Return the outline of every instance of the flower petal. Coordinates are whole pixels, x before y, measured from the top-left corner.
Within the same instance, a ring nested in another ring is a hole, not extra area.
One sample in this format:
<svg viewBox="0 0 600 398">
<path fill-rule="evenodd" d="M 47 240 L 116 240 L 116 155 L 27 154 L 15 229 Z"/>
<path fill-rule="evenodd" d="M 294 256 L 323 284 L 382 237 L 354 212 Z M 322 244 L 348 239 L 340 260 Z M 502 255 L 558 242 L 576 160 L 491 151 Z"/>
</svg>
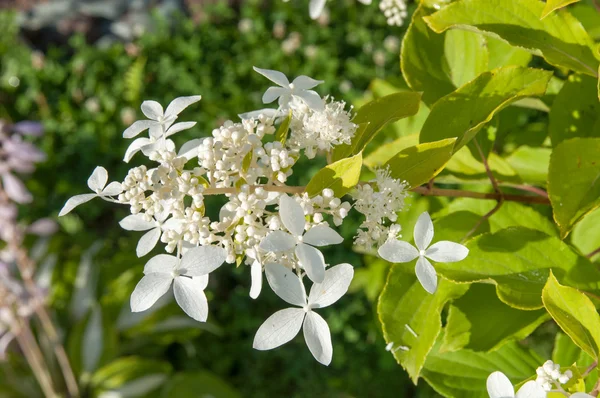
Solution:
<svg viewBox="0 0 600 398">
<path fill-rule="evenodd" d="M 93 194 L 84 194 L 80 195 L 77 195 L 70 198 L 67 201 L 59 213 L 59 216 L 64 216 L 70 212 L 76 207 L 91 200 L 92 199 L 97 197 L 99 195 Z"/>
<path fill-rule="evenodd" d="M 7 196 L 14 201 L 18 203 L 28 203 L 32 201 L 33 197 L 27 189 L 21 180 L 9 172 L 2 173 L 2 180 L 4 189 Z"/>
<path fill-rule="evenodd" d="M 150 120 L 141 120 L 135 122 L 130 126 L 123 132 L 123 138 L 129 139 L 134 137 L 138 135 L 142 132 L 156 125 L 157 122 Z"/>
<path fill-rule="evenodd" d="M 142 102 L 141 109 L 144 115 L 149 119 L 156 121 L 164 115 L 163 107 L 157 102 L 150 100 Z"/>
<path fill-rule="evenodd" d="M 326 321 L 318 314 L 312 311 L 307 313 L 305 321 L 303 325 L 303 331 L 305 340 L 310 351 L 318 362 L 327 366 L 331 363 L 333 351 L 330 330 Z"/>
<path fill-rule="evenodd" d="M 170 275 L 177 265 L 178 261 L 177 257 L 170 255 L 164 254 L 160 254 L 153 257 L 145 264 L 144 269 L 144 274 L 157 273 L 164 273 Z"/>
<path fill-rule="evenodd" d="M 184 109 L 193 104 L 201 100 L 202 97 L 199 94 L 194 96 L 189 96 L 179 97 L 173 100 L 167 107 L 165 114 L 165 118 L 170 118 L 179 115 Z"/>
<path fill-rule="evenodd" d="M 311 19 L 317 19 L 322 14 L 326 1 L 327 0 L 311 0 L 310 4 L 309 5 L 309 14 Z"/>
<path fill-rule="evenodd" d="M 532 380 L 530 380 L 523 385 L 516 394 L 516 398 L 546 398 L 547 394 L 545 390 L 536 382 Z M 571 398 L 578 398 L 593 397 L 585 393 L 576 393 L 571 395 Z"/>
<path fill-rule="evenodd" d="M 417 278 L 423 287 L 428 293 L 433 294 L 437 289 L 437 275 L 435 269 L 427 259 L 423 257 L 419 257 L 417 261 L 415 270 Z"/>
<path fill-rule="evenodd" d="M 171 275 L 160 273 L 151 273 L 144 276 L 137 285 L 130 298 L 130 304 L 132 312 L 139 312 L 144 311 L 151 307 L 154 303 L 168 291 L 171 285 L 172 279 Z"/>
<path fill-rule="evenodd" d="M 107 171 L 104 167 L 98 166 L 94 170 L 90 177 L 89 177 L 87 182 L 88 186 L 91 190 L 95 192 L 98 190 L 102 190 L 105 186 L 108 180 L 108 175 Z"/>
<path fill-rule="evenodd" d="M 269 252 L 278 252 L 290 250 L 296 246 L 297 242 L 295 238 L 287 232 L 281 231 L 273 231 L 268 234 L 261 242 L 259 246 L 262 250 Z"/>
<path fill-rule="evenodd" d="M 191 278 L 180 276 L 174 279 L 174 295 L 178 304 L 187 315 L 200 322 L 206 322 L 208 315 L 208 304 L 206 296 L 203 290 L 206 286 L 201 278 Z"/>
<path fill-rule="evenodd" d="M 316 80 L 310 77 L 304 75 L 300 75 L 293 80 L 292 84 L 293 84 L 295 89 L 306 90 L 312 89 L 313 88 L 320 84 L 324 83 L 324 81 L 320 80 Z"/>
<path fill-rule="evenodd" d="M 197 122 L 181 122 L 173 125 L 166 131 L 165 136 L 168 137 L 181 131 L 189 129 L 195 126 Z"/>
<path fill-rule="evenodd" d="M 253 343 L 253 348 L 259 350 L 269 350 L 280 346 L 290 341 L 297 335 L 301 328 L 305 315 L 305 310 L 296 308 L 288 308 L 277 312 L 272 315 L 261 325 L 256 334 Z"/>
<path fill-rule="evenodd" d="M 283 224 L 292 235 L 299 237 L 303 234 L 305 226 L 305 218 L 304 211 L 300 204 L 293 198 L 286 195 L 281 195 L 279 202 L 279 215 Z"/>
<path fill-rule="evenodd" d="M 281 72 L 273 70 L 257 68 L 254 65 L 253 70 L 262 75 L 271 81 L 285 88 L 289 87 L 289 81 L 285 75 Z"/>
<path fill-rule="evenodd" d="M 203 143 L 204 138 L 199 138 L 197 139 L 193 139 L 183 144 L 179 150 L 177 157 L 183 157 L 188 160 L 198 156 L 199 146 Z"/>
<path fill-rule="evenodd" d="M 251 266 L 251 286 L 249 295 L 252 299 L 256 299 L 259 296 L 262 289 L 262 266 L 260 262 L 254 261 Z"/>
<path fill-rule="evenodd" d="M 262 115 L 268 118 L 273 118 L 277 117 L 279 113 L 277 109 L 268 108 L 264 108 L 259 110 L 238 114 L 238 117 L 243 120 L 248 119 L 255 119 Z"/>
<path fill-rule="evenodd" d="M 130 215 L 121 220 L 119 223 L 122 228 L 126 230 L 133 231 L 146 231 L 156 227 L 156 223 L 153 221 L 146 221 L 143 215 L 138 213 L 134 215 Z"/>
<path fill-rule="evenodd" d="M 340 234 L 328 226 L 324 225 L 318 225 L 313 227 L 304 234 L 303 238 L 303 242 L 311 245 L 318 246 L 324 246 L 334 244 L 339 244 L 343 242 L 343 239 Z"/>
<path fill-rule="evenodd" d="M 378 249 L 379 256 L 387 261 L 394 263 L 402 263 L 409 262 L 413 260 L 419 256 L 417 249 L 407 242 L 394 239 L 390 239 Z"/>
<path fill-rule="evenodd" d="M 290 304 L 302 307 L 307 304 L 305 288 L 300 278 L 292 271 L 283 265 L 270 263 L 266 265 L 265 268 L 266 277 L 269 285 L 274 292 L 282 299 Z"/>
<path fill-rule="evenodd" d="M 296 247 L 295 252 L 300 264 L 307 274 L 310 279 L 315 283 L 322 283 L 325 277 L 325 262 L 322 253 L 317 249 L 311 246 L 305 244 L 301 244 Z"/>
<path fill-rule="evenodd" d="M 510 381 L 502 372 L 496 371 L 489 375 L 486 383 L 487 385 L 487 390 L 490 398 L 512 398 L 515 396 L 514 389 Z"/>
<path fill-rule="evenodd" d="M 123 192 L 123 188 L 120 182 L 112 182 L 109 184 L 104 188 L 99 196 L 114 196 L 119 194 Z"/>
<path fill-rule="evenodd" d="M 345 263 L 334 266 L 326 271 L 323 283 L 315 283 L 311 288 L 308 303 L 312 308 L 321 308 L 329 306 L 337 301 L 347 292 L 353 277 L 354 273 L 352 265 Z"/>
<path fill-rule="evenodd" d="M 182 258 L 180 268 L 186 275 L 193 276 L 199 276 L 206 275 L 218 268 L 224 263 L 227 257 L 227 251 L 221 247 L 209 245 L 210 246 L 201 246 L 193 248 L 187 251 Z"/>
<path fill-rule="evenodd" d="M 132 142 L 127 149 L 123 159 L 125 161 L 124 162 L 128 163 L 135 154 L 141 149 L 145 146 L 151 144 L 151 140 L 148 138 L 138 138 Z"/>
<path fill-rule="evenodd" d="M 448 241 L 439 241 L 431 246 L 427 249 L 425 255 L 432 260 L 438 262 L 455 262 L 460 261 L 466 258 L 470 250 L 464 246 L 460 244 Z"/>
<path fill-rule="evenodd" d="M 266 104 L 270 103 L 274 101 L 281 96 L 291 90 L 280 87 L 274 87 L 274 86 L 268 88 L 263 95 L 262 100 L 263 103 Z"/>
<path fill-rule="evenodd" d="M 142 257 L 149 253 L 155 247 L 159 240 L 161 235 L 161 231 L 160 228 L 154 228 L 142 236 L 138 242 L 136 249 L 136 253 L 138 257 Z"/>
<path fill-rule="evenodd" d="M 431 242 L 434 233 L 433 224 L 429 215 L 428 212 L 423 212 L 419 217 L 415 225 L 414 230 L 414 239 L 416 246 L 419 250 L 424 250 L 428 247 Z"/>
<path fill-rule="evenodd" d="M 324 101 L 319 95 L 319 94 L 312 90 L 304 90 L 300 92 L 292 94 L 301 98 L 312 110 L 319 111 L 324 109 L 325 105 Z"/>
</svg>

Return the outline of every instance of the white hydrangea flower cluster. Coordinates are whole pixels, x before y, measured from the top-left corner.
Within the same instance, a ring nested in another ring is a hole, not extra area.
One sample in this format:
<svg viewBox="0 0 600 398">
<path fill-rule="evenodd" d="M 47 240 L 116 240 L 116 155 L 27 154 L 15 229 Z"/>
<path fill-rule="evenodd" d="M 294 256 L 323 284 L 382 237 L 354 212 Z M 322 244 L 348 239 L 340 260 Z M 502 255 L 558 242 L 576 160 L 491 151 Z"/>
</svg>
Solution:
<svg viewBox="0 0 600 398">
<path fill-rule="evenodd" d="M 408 15 L 407 10 L 406 4 L 404 0 L 381 0 L 379 4 L 379 8 L 383 13 L 387 20 L 388 25 L 393 26 L 402 26 L 404 22 Z"/>
<path fill-rule="evenodd" d="M 360 226 L 355 239 L 355 245 L 366 248 L 378 247 L 385 243 L 388 239 L 395 239 L 400 237 L 400 225 L 396 224 L 398 212 L 402 211 L 405 206 L 405 200 L 408 195 L 408 184 L 390 176 L 389 170 L 385 169 L 377 169 L 376 176 L 373 184 L 358 185 L 351 195 L 355 201 L 354 208 L 359 212 L 365 216 L 365 220 Z"/>
<path fill-rule="evenodd" d="M 573 376 L 572 370 L 567 370 L 563 373 L 561 372 L 561 368 L 559 364 L 555 364 L 552 360 L 547 360 L 542 366 L 537 368 L 536 373 L 537 374 L 536 383 L 542 387 L 546 391 L 551 391 L 556 384 L 566 384 Z"/>
</svg>

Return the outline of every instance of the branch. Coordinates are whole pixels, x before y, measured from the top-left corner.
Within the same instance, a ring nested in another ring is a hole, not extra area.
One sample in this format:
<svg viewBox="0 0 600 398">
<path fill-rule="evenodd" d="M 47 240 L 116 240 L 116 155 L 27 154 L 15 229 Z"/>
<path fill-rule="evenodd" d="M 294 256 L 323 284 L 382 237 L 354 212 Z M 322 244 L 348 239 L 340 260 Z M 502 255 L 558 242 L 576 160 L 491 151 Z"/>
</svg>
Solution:
<svg viewBox="0 0 600 398">
<path fill-rule="evenodd" d="M 595 256 L 595 255 L 600 254 L 600 247 L 590 253 L 585 256 L 589 259 L 590 259 Z"/>
<path fill-rule="evenodd" d="M 484 193 L 471 191 L 450 189 L 432 188 L 431 190 L 426 187 L 417 187 L 412 189 L 412 191 L 425 196 L 435 196 L 458 197 L 465 197 L 479 199 L 499 200 L 502 198 L 506 201 L 511 201 L 523 203 L 551 205 L 549 199 L 541 196 L 518 195 L 510 194 Z"/>
</svg>

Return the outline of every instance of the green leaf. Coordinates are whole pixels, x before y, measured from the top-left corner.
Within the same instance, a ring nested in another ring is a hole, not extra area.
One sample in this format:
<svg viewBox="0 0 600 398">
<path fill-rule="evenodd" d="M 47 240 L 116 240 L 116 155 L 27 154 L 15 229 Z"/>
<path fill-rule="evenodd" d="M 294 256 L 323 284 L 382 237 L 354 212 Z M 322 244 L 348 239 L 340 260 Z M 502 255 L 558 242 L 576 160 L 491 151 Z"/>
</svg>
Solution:
<svg viewBox="0 0 600 398">
<path fill-rule="evenodd" d="M 435 31 L 441 33 L 448 29 L 460 29 L 474 31 L 502 39 L 515 46 L 522 47 L 544 57 L 548 63 L 560 67 L 564 67 L 596 77 L 599 63 L 595 55 L 594 43 L 580 23 L 570 14 L 566 11 L 552 14 L 540 21 L 544 7 L 544 3 L 538 0 L 462 0 L 451 4 L 430 16 L 425 18 L 426 23 Z"/>
<path fill-rule="evenodd" d="M 389 167 L 390 172 L 392 177 L 403 181 L 407 181 L 411 187 L 416 187 L 428 181 L 439 173 L 450 159 L 456 140 L 455 138 L 449 138 L 435 142 L 420 144 L 405 149 L 401 151 L 385 163 L 384 168 Z"/>
<path fill-rule="evenodd" d="M 549 116 L 549 131 L 553 146 L 555 147 L 563 141 L 571 138 L 600 137 L 600 124 L 598 121 L 600 113 L 600 103 L 598 99 L 597 84 L 596 79 L 585 75 L 573 74 L 568 79 L 556 97 L 551 108 Z"/>
<path fill-rule="evenodd" d="M 449 161 L 444 170 L 444 174 L 450 174 L 455 177 L 460 181 L 484 181 L 489 184 L 489 179 L 484 165 L 479 159 L 474 157 L 471 152 L 467 147 L 463 147 L 459 151 L 455 153 Z M 491 152 L 487 158 L 490 169 L 495 178 L 500 181 L 518 183 L 523 182 L 514 169 L 503 159 L 496 154 Z"/>
<path fill-rule="evenodd" d="M 284 120 L 282 121 L 275 134 L 275 140 L 280 142 L 283 146 L 286 143 L 287 139 L 288 131 L 291 123 L 292 115 L 292 111 L 290 110 L 288 114 Z"/>
<path fill-rule="evenodd" d="M 332 157 L 333 161 L 338 161 L 347 157 L 356 155 L 361 152 L 379 131 L 387 125 L 403 118 L 414 115 L 418 112 L 422 94 L 414 92 L 399 92 L 387 96 L 376 99 L 364 105 L 357 111 L 356 115 L 352 121 L 359 126 L 349 145 L 344 144 L 336 146 L 333 151 Z"/>
<path fill-rule="evenodd" d="M 456 264 L 437 263 L 435 267 L 437 271 L 449 279 L 458 282 L 492 281 L 496 284 L 497 295 L 504 303 L 519 309 L 534 310 L 542 307 L 541 293 L 551 269 L 564 283 L 587 290 L 597 291 L 600 287 L 600 271 L 586 259 L 579 257 L 563 242 L 557 238 L 538 231 L 521 227 L 511 227 L 497 232 L 480 235 L 465 243 L 470 251 L 467 258 Z"/>
<path fill-rule="evenodd" d="M 423 377 L 433 388 L 437 392 L 445 397 L 466 398 L 489 398 L 486 388 L 486 380 L 493 371 L 501 371 L 515 384 L 531 377 L 542 360 L 536 356 L 533 352 L 521 347 L 516 343 L 506 344 L 496 351 L 485 353 L 465 349 L 455 352 L 440 352 L 441 341 L 438 341 L 428 357 L 422 373 Z"/>
<path fill-rule="evenodd" d="M 487 284 L 472 284 L 466 294 L 453 302 L 446 326 L 446 332 L 444 338 L 444 347 L 450 346 L 456 349 L 466 348 L 478 351 L 491 351 L 511 340 L 519 340 L 523 339 L 533 332 L 538 326 L 548 318 L 546 312 L 542 309 L 531 311 L 523 311 L 508 306 L 498 299 L 494 286 Z M 452 309 L 456 313 L 452 317 Z"/>
<path fill-rule="evenodd" d="M 249 169 L 252 163 L 253 155 L 253 150 L 250 150 L 244 157 L 242 161 L 242 165 L 241 170 L 243 172 L 241 173 L 245 175 Z"/>
<path fill-rule="evenodd" d="M 316 173 L 306 186 L 306 191 L 311 197 L 320 194 L 324 189 L 329 188 L 333 190 L 336 197 L 340 197 L 344 195 L 358 183 L 362 166 L 362 153 L 359 152 L 357 155 L 337 161 L 324 167 Z"/>
<path fill-rule="evenodd" d="M 444 56 L 445 44 L 445 34 L 437 34 L 430 30 L 422 19 L 432 12 L 420 5 L 413 15 L 411 23 L 404 37 L 402 44 L 400 60 L 402 73 L 408 84 L 414 91 L 423 91 L 423 101 L 430 106 L 440 98 L 454 91 L 455 87 L 450 76 L 448 61 Z"/>
<path fill-rule="evenodd" d="M 448 31 L 445 35 L 445 44 L 444 53 L 449 65 L 451 79 L 455 87 L 459 87 L 467 83 L 472 80 L 480 74 L 488 70 L 488 50 L 485 36 L 472 32 L 458 30 Z"/>
<path fill-rule="evenodd" d="M 426 292 L 417 280 L 411 267 L 405 267 L 401 265 L 393 265 L 388 276 L 387 282 L 379 299 L 378 312 L 386 342 L 393 343 L 392 353 L 398 362 L 408 373 L 412 380 L 416 384 L 427 356 L 441 330 L 441 312 L 446 302 L 463 294 L 467 290 L 467 285 L 460 285 L 441 279 L 436 293 L 432 295 Z M 415 337 L 405 325 L 409 326 L 419 337 Z M 408 350 L 402 350 L 401 346 L 408 347 Z"/>
<path fill-rule="evenodd" d="M 570 336 L 574 343 L 593 358 L 597 360 L 600 348 L 600 317 L 593 303 L 586 295 L 574 288 L 567 286 L 562 286 L 551 273 L 545 286 L 542 293 L 542 299 L 545 307 L 552 317 L 565 333 Z"/>
<path fill-rule="evenodd" d="M 418 145 L 419 141 L 418 134 L 410 134 L 412 135 L 403 136 L 393 141 L 380 146 L 364 158 L 364 164 L 371 169 L 379 168 L 395 155 L 406 148 Z"/>
<path fill-rule="evenodd" d="M 588 255 L 600 247 L 600 228 L 597 227 L 600 225 L 600 209 L 596 209 L 584 217 L 580 222 L 576 224 L 570 236 L 571 242 L 583 255 Z M 589 259 L 593 261 L 598 259 L 600 255 L 600 252 Z"/>
<path fill-rule="evenodd" d="M 508 156 L 505 160 L 520 177 L 525 183 L 540 185 L 546 185 L 548 177 L 548 172 L 551 153 L 551 149 L 538 147 L 521 146 Z"/>
<path fill-rule="evenodd" d="M 554 218 L 560 228 L 563 238 L 567 235 L 575 224 L 586 214 L 600 205 L 600 138 L 575 138 L 563 142 L 555 147 L 550 160 L 548 192 L 554 213 Z"/>
<path fill-rule="evenodd" d="M 542 19 L 547 17 L 548 15 L 554 11 L 564 7 L 568 5 L 580 1 L 578 0 L 547 0 L 546 4 L 543 10 L 541 17 Z"/>
<path fill-rule="evenodd" d="M 171 373 L 172 369 L 168 363 L 145 358 L 132 356 L 133 357 L 124 357 L 117 359 L 102 367 L 93 374 L 90 381 L 94 388 L 100 391 L 107 390 L 113 390 L 150 375 L 162 376 L 162 382 Z M 152 380 L 156 383 L 158 379 Z"/>
<path fill-rule="evenodd" d="M 526 97 L 540 95 L 544 93 L 552 73 L 543 70 L 512 66 L 508 66 L 481 74 L 474 80 L 441 99 L 434 104 L 421 132 L 420 142 L 429 142 L 451 137 L 458 137 L 455 152 L 468 143 L 484 125 L 492 119 L 495 114 L 516 100 Z"/>
<path fill-rule="evenodd" d="M 223 380 L 212 373 L 205 371 L 200 371 L 196 372 L 189 372 L 176 374 L 170 381 L 160 396 L 160 398 L 190 398 L 207 397 L 230 398 L 240 398 L 241 394 Z"/>
<path fill-rule="evenodd" d="M 532 56 L 530 53 L 520 48 L 512 46 L 504 41 L 490 37 L 487 37 L 487 45 L 489 52 L 489 64 L 488 66 L 490 70 L 505 66 L 513 65 L 518 66 L 526 66 L 530 63 Z"/>
<path fill-rule="evenodd" d="M 563 364 L 569 364 L 577 362 L 578 359 L 581 353 L 581 349 L 575 344 L 569 336 L 561 332 L 559 332 L 556 334 L 554 347 L 552 353 L 552 361 L 556 363 Z"/>
</svg>

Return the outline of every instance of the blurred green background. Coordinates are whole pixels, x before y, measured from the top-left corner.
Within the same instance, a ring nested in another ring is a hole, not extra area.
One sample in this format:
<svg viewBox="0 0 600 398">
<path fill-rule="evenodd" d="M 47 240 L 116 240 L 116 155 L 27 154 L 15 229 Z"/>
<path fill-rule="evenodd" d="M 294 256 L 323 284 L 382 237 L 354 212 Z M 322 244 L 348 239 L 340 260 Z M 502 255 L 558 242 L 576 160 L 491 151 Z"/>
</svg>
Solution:
<svg viewBox="0 0 600 398">
<path fill-rule="evenodd" d="M 95 19 L 68 9 L 72 30 L 52 14 L 46 18 L 55 25 L 40 27 L 40 17 L 4 10 L 0 15 L 0 118 L 9 121 L 40 120 L 47 134 L 37 142 L 49 157 L 26 182 L 36 200 L 21 209 L 21 219 L 32 220 L 47 216 L 55 217 L 67 198 L 86 190 L 86 179 L 97 165 L 105 166 L 112 180 L 122 180 L 129 168 L 143 161 L 139 154 L 129 165 L 120 161 L 129 142 L 121 138 L 122 130 L 142 116 L 138 106 L 147 98 L 166 104 L 177 96 L 202 94 L 202 101 L 184 112 L 180 119 L 198 121 L 196 127 L 176 137 L 179 144 L 191 138 L 205 136 L 227 119 L 236 119 L 236 114 L 261 108 L 260 97 L 270 82 L 252 71 L 252 66 L 280 70 L 291 76 L 305 74 L 325 81 L 318 92 L 359 104 L 373 79 L 399 80 L 398 49 L 406 27 L 389 27 L 376 4 L 366 7 L 353 0 L 332 1 L 328 17 L 315 22 L 308 18 L 308 1 L 248 0 L 232 4 L 191 2 L 168 14 L 150 5 L 144 9 L 145 31 L 129 33 L 130 41 L 93 31 L 99 23 L 113 22 L 106 13 Z M 249 298 L 249 268 L 222 268 L 212 277 L 207 291 L 210 305 L 209 323 L 203 325 L 188 319 L 172 301 L 143 314 L 130 314 L 128 297 L 141 276 L 146 259 L 137 259 L 134 248 L 141 234 L 123 231 L 117 223 L 129 210 L 97 200 L 60 219 L 60 232 L 48 241 L 31 243 L 41 264 L 53 269 L 48 301 L 63 332 L 70 359 L 88 397 L 426 397 L 435 395 L 423 382 L 416 389 L 385 349 L 375 309 L 377 296 L 384 281 L 387 265 L 351 252 L 351 237 L 359 221 L 351 218 L 344 224 L 345 247 L 325 253 L 331 263 L 350 262 L 358 269 L 352 291 L 334 307 L 322 312 L 331 327 L 335 353 L 331 367 L 322 367 L 312 357 L 301 336 L 279 349 L 262 353 L 252 349 L 253 335 L 264 320 L 283 305 L 267 287 L 257 301 Z M 41 395 L 22 358 L 15 354 L 0 366 L 0 397 L 35 397 Z M 293 183 L 305 183 L 322 163 L 299 164 L 307 173 L 295 176 Z M 77 24 L 81 20 L 93 26 L 82 33 Z"/>
</svg>

